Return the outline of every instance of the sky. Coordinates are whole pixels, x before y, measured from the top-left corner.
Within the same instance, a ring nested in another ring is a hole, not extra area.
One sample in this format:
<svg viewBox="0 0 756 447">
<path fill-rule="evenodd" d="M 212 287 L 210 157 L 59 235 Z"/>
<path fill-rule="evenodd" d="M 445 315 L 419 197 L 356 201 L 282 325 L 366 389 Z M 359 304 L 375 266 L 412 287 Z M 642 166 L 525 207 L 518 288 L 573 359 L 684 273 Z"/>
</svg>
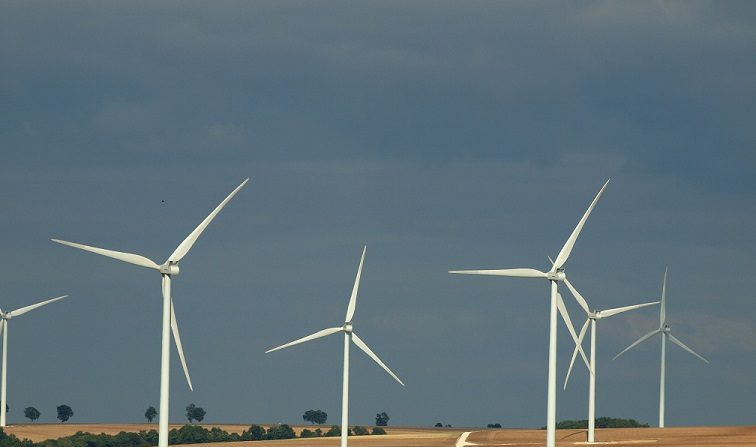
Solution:
<svg viewBox="0 0 756 447">
<path fill-rule="evenodd" d="M 12 320 L 9 327 L 8 421 L 23 423 L 22 408 L 36 406 L 43 422 L 55 422 L 55 406 L 65 403 L 74 408 L 73 422 L 140 422 L 148 405 L 158 406 L 161 313 L 160 278 L 155 272 L 55 244 L 51 237 L 144 255 L 160 263 L 242 179 L 251 179 L 208 228 L 182 263 L 172 293 L 195 391 L 188 390 L 174 349 L 171 362 L 171 421 L 182 421 L 189 402 L 204 407 L 209 422 L 298 423 L 306 409 L 324 409 L 335 424 L 340 420 L 342 341 L 334 336 L 270 354 L 267 349 L 321 329 L 342 324 L 363 244 L 368 248 L 353 327 L 406 384 L 402 388 L 358 349 L 351 352 L 350 423 L 372 425 L 376 412 L 388 412 L 391 425 L 425 425 L 537 427 L 545 426 L 549 296 L 547 281 L 449 275 L 447 270 L 522 267 L 547 269 L 603 182 L 612 180 L 589 219 L 565 267 L 570 280 L 595 309 L 658 300 L 665 266 L 669 266 L 667 316 L 674 335 L 710 361 L 708 366 L 672 344 L 667 350 L 667 426 L 753 424 L 756 366 L 756 304 L 748 271 L 756 246 L 756 5 L 752 2 L 427 2 L 270 1 L 172 2 L 60 2 L 10 1 L 0 4 L 0 307 L 6 311 L 66 293 L 71 297 Z M 597 414 L 657 423 L 660 341 L 654 338 L 612 362 L 613 355 L 658 325 L 658 308 L 648 308 L 598 322 Z M 574 344 L 559 323 L 557 418 L 586 419 L 588 371 L 578 363 L 566 391 L 560 389 Z M 560 289 L 577 327 L 586 317 L 565 288 Z"/>
</svg>

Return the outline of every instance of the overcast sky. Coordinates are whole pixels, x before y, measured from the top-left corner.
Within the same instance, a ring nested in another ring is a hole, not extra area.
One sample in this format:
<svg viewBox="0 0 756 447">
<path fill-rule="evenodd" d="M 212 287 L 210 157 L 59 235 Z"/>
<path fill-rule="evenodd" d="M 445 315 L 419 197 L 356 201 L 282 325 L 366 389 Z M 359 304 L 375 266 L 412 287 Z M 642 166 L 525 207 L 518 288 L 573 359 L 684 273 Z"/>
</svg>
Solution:
<svg viewBox="0 0 756 447">
<path fill-rule="evenodd" d="M 756 244 L 756 4 L 752 2 L 126 2 L 15 2 L 0 4 L 0 307 L 7 311 L 68 292 L 70 298 L 12 320 L 9 337 L 9 422 L 20 423 L 24 406 L 37 406 L 45 423 L 55 421 L 55 405 L 70 404 L 77 422 L 139 422 L 148 405 L 158 406 L 161 305 L 158 273 L 54 244 L 51 237 L 141 254 L 161 263 L 196 225 L 244 178 L 252 179 L 210 226 L 183 262 L 173 285 L 175 306 L 195 390 L 190 392 L 172 350 L 171 419 L 179 422 L 190 401 L 206 409 L 208 422 L 299 422 L 307 409 L 323 409 L 338 423 L 341 397 L 341 339 L 332 337 L 267 355 L 265 349 L 342 322 L 363 244 L 368 246 L 354 329 L 407 384 L 403 389 L 361 352 L 352 350 L 351 423 L 371 424 L 377 412 L 387 411 L 392 425 L 545 426 L 548 332 L 548 283 L 532 279 L 449 276 L 449 269 L 530 267 L 546 270 L 603 182 L 612 178 L 566 265 L 569 278 L 594 308 L 610 308 L 658 299 L 665 266 L 670 266 L 667 317 L 675 335 L 712 362 L 708 366 L 672 344 L 667 351 L 667 425 L 753 424 L 756 366 L 756 309 L 750 273 Z M 655 338 L 612 362 L 614 354 L 658 325 L 657 307 L 599 322 L 597 416 L 629 417 L 653 424 L 657 421 L 660 341 Z M 558 419 L 587 418 L 587 371 L 578 363 L 569 388 L 558 393 Z M 558 368 L 560 385 L 574 345 L 560 322 Z M 585 316 L 566 290 L 562 292 L 578 327 Z"/>
</svg>

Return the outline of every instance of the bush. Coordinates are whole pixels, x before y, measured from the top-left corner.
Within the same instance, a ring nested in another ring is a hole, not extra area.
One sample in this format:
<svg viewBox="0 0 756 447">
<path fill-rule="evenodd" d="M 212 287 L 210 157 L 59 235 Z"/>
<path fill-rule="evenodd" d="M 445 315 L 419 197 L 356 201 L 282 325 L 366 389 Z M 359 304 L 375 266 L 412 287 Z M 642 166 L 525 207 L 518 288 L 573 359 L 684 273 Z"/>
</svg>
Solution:
<svg viewBox="0 0 756 447">
<path fill-rule="evenodd" d="M 317 437 L 316 433 L 308 429 L 303 429 L 300 433 L 300 438 L 310 438 Z"/>
<path fill-rule="evenodd" d="M 278 425 L 274 425 L 269 428 L 267 432 L 266 439 L 272 440 L 283 439 L 289 439 L 297 437 L 294 431 L 288 424 L 280 424 Z"/>
<path fill-rule="evenodd" d="M 370 433 L 369 432 L 365 427 L 361 426 L 355 426 L 353 429 L 353 434 L 357 436 L 362 436 L 367 435 Z"/>
<path fill-rule="evenodd" d="M 372 429 L 372 435 L 385 435 L 386 433 L 386 431 L 382 428 L 377 426 Z"/>
<path fill-rule="evenodd" d="M 501 424 L 497 423 L 493 423 L 495 424 L 489 424 L 488 423 L 487 428 L 502 428 Z"/>
<path fill-rule="evenodd" d="M 341 435 L 341 431 L 339 426 L 333 425 L 324 435 L 324 436 L 329 437 L 337 437 Z"/>
<path fill-rule="evenodd" d="M 443 427 L 443 424 L 439 422 L 435 424 L 435 427 Z"/>
<path fill-rule="evenodd" d="M 265 439 L 265 429 L 258 425 L 252 424 L 248 430 L 242 432 L 240 439 L 243 441 L 261 440 Z"/>
</svg>

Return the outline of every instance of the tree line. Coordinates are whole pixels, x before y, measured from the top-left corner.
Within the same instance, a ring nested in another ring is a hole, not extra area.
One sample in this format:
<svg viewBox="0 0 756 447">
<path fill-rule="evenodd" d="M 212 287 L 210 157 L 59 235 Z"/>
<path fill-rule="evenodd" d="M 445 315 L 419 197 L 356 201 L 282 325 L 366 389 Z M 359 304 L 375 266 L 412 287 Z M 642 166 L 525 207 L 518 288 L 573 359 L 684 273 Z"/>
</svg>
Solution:
<svg viewBox="0 0 756 447">
<path fill-rule="evenodd" d="M 14 435 L 8 435 L 0 428 L 0 447 L 140 447 L 158 445 L 158 432 L 154 430 L 134 432 L 121 432 L 115 435 L 99 434 L 93 434 L 81 431 L 71 436 L 36 443 L 26 439 L 20 440 Z M 241 433 L 229 433 L 217 427 L 207 429 L 197 425 L 186 425 L 178 429 L 172 429 L 169 433 L 169 445 L 188 444 L 266 440 L 289 439 L 297 437 L 293 429 L 287 424 L 278 424 L 266 428 L 255 424 Z M 313 431 L 303 430 L 300 437 L 330 436 L 340 436 L 340 429 L 337 425 L 324 433 L 320 433 L 320 428 Z M 369 435 L 367 428 L 356 426 L 349 430 L 350 435 Z M 379 427 L 374 427 L 371 434 L 385 434 L 384 430 Z"/>
</svg>

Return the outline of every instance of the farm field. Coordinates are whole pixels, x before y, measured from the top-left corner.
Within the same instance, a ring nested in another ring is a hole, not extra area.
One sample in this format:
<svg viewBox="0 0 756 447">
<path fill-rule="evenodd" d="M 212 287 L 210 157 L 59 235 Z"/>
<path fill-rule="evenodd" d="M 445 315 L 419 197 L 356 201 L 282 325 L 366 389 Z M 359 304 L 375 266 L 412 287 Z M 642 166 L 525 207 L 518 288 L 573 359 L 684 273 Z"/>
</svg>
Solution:
<svg viewBox="0 0 756 447">
<path fill-rule="evenodd" d="M 481 430 L 457 428 L 435 429 L 431 428 L 389 427 L 386 435 L 378 436 L 350 437 L 350 445 L 366 447 L 460 447 L 483 446 L 524 446 L 543 445 L 545 440 L 544 430 L 522 429 Z M 756 427 L 746 426 L 731 427 L 688 427 L 628 429 L 596 429 L 596 446 L 602 445 L 622 447 L 639 446 L 709 447 L 716 446 L 743 447 L 756 445 Z M 26 424 L 6 427 L 7 433 L 35 441 L 69 436 L 79 431 L 113 434 L 123 431 L 134 431 L 154 429 L 157 424 Z M 231 444 L 235 447 L 277 447 L 290 445 L 297 447 L 335 447 L 339 445 L 339 437 L 266 441 L 254 441 L 230 443 L 213 443 L 218 447 L 224 444 Z M 586 446 L 584 430 L 557 430 L 557 446 Z M 218 427 L 226 431 L 239 433 L 249 427 L 245 424 L 203 424 L 204 428 Z M 293 427 L 297 433 L 304 428 L 313 427 L 301 425 Z M 182 426 L 177 424 L 170 427 L 175 428 Z"/>
</svg>

